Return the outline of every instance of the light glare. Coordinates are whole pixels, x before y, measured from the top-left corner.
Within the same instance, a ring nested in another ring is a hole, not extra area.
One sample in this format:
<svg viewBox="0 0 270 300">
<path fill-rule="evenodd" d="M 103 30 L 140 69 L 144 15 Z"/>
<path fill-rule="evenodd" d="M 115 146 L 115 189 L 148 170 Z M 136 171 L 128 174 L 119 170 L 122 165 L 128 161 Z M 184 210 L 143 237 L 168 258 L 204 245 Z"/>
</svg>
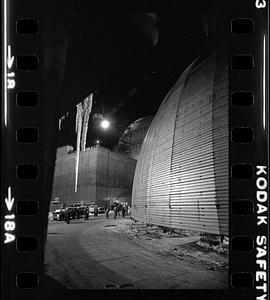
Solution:
<svg viewBox="0 0 270 300">
<path fill-rule="evenodd" d="M 109 128 L 110 124 L 108 120 L 104 120 L 101 122 L 101 126 L 104 130 L 105 129 Z"/>
</svg>

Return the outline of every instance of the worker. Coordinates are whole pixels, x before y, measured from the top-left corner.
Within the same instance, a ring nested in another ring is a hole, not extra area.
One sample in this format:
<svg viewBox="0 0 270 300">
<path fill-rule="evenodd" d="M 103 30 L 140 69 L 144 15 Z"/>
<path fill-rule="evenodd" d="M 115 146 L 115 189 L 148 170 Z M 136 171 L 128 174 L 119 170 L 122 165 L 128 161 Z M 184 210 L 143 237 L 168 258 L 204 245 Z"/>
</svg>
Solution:
<svg viewBox="0 0 270 300">
<path fill-rule="evenodd" d="M 66 217 L 66 223 L 69 224 L 70 222 L 70 212 L 68 208 L 66 214 L 67 214 Z"/>
<path fill-rule="evenodd" d="M 98 209 L 97 205 L 95 205 L 94 210 L 94 217 L 97 217 L 98 219 Z"/>
<path fill-rule="evenodd" d="M 125 212 L 126 214 L 125 208 L 123 205 L 122 210 L 122 218 L 125 218 Z"/>
<path fill-rule="evenodd" d="M 109 214 L 110 208 L 108 206 L 106 209 L 106 219 L 109 219 Z"/>
<path fill-rule="evenodd" d="M 132 208 L 130 204 L 129 209 L 129 216 L 131 216 L 131 212 Z"/>
<path fill-rule="evenodd" d="M 116 219 L 117 213 L 117 207 L 115 205 L 114 210 L 114 219 Z"/>
<path fill-rule="evenodd" d="M 85 209 L 85 220 L 88 220 L 89 218 L 89 211 L 87 206 Z"/>
</svg>

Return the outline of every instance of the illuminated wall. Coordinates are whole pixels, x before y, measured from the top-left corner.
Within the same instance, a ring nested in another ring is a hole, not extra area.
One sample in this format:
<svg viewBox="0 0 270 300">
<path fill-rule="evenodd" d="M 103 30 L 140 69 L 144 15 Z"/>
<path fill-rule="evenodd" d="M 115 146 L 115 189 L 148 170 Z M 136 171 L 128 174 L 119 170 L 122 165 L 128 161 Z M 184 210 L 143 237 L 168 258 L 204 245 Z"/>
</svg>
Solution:
<svg viewBox="0 0 270 300">
<path fill-rule="evenodd" d="M 59 198 L 59 201 L 70 205 L 76 203 L 86 204 L 87 203 L 95 203 L 101 206 L 105 206 L 108 201 L 118 200 L 120 202 L 126 202 L 130 203 L 132 186 L 136 162 L 137 161 L 118 153 L 113 152 L 108 149 L 99 146 L 90 148 L 80 152 L 78 184 L 78 189 L 76 193 L 74 192 L 75 178 L 75 162 L 76 154 L 71 146 L 65 146 L 57 150 L 57 157 L 55 167 L 53 190 L 52 199 Z"/>
<path fill-rule="evenodd" d="M 228 138 L 228 107 L 229 103 L 228 86 L 228 64 L 221 52 L 216 52 L 202 62 L 196 61 L 186 69 L 164 99 L 146 135 L 137 164 L 134 179 L 132 195 L 132 217 L 145 222 L 163 226 L 219 234 L 228 234 L 229 173 Z"/>
</svg>

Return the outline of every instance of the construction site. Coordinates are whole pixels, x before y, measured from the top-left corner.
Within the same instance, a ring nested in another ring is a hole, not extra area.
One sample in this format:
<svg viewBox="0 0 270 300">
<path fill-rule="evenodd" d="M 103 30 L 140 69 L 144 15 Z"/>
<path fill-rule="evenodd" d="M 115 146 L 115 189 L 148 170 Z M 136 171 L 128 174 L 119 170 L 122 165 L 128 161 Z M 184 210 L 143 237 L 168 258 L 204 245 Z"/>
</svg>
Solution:
<svg viewBox="0 0 270 300">
<path fill-rule="evenodd" d="M 95 11 L 86 2 L 71 3 L 67 0 L 55 13 L 53 20 L 55 31 L 47 23 L 48 33 L 45 38 L 50 49 L 46 77 L 49 82 L 45 97 L 57 105 L 48 106 L 48 138 L 44 160 L 51 162 L 45 165 L 46 191 L 44 209 L 48 214 L 46 230 L 45 270 L 50 279 L 48 285 L 52 290 L 58 287 L 69 289 L 226 289 L 230 286 L 229 273 L 229 251 L 230 245 L 229 214 L 230 208 L 229 175 L 229 120 L 230 94 L 229 90 L 230 60 L 228 16 L 231 12 L 227 4 L 213 1 L 180 2 L 168 3 L 168 9 L 150 13 L 122 11 L 113 14 L 110 10 L 103 13 Z M 63 6 L 66 18 L 59 16 Z M 55 91 L 50 88 L 52 81 L 55 85 Z M 51 109 L 54 120 L 50 122 Z M 55 62 L 55 69 L 49 64 Z"/>
<path fill-rule="evenodd" d="M 55 166 L 53 193 L 53 198 L 67 205 L 93 203 L 98 206 L 109 208 L 106 214 L 90 215 L 89 219 L 73 219 L 68 226 L 62 222 L 49 220 L 47 252 L 46 257 L 48 273 L 68 288 L 114 289 L 122 286 L 133 289 L 164 288 L 196 289 L 207 288 L 228 288 L 228 252 L 229 248 L 228 229 L 228 163 L 228 87 L 227 64 L 222 51 L 217 51 L 203 60 L 195 60 L 182 74 L 163 100 L 154 118 L 141 118 L 128 126 L 114 150 L 97 145 L 87 148 L 79 146 L 84 144 L 81 140 L 77 140 L 77 152 L 69 145 L 58 149 Z M 110 210 L 112 203 L 126 203 L 132 207 L 130 212 Z M 65 273 L 61 269 L 63 265 L 67 266 Z M 83 257 L 84 263 L 79 261 L 79 257 Z M 77 271 L 81 275 L 77 279 Z"/>
</svg>

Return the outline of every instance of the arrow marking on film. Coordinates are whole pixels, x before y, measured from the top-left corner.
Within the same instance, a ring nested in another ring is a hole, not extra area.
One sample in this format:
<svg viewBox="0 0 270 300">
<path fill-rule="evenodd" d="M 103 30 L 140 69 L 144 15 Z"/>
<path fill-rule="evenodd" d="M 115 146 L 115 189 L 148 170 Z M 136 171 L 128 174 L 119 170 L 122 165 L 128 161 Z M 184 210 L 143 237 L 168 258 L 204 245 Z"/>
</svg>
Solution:
<svg viewBox="0 0 270 300">
<path fill-rule="evenodd" d="M 11 47 L 12 46 L 8 45 L 8 51 L 7 64 L 9 69 L 12 67 L 14 59 L 14 56 L 11 56 Z"/>
<path fill-rule="evenodd" d="M 11 211 L 14 201 L 14 198 L 11 198 L 11 187 L 9 187 L 8 190 L 8 198 L 5 198 L 6 205 L 9 211 Z"/>
</svg>

